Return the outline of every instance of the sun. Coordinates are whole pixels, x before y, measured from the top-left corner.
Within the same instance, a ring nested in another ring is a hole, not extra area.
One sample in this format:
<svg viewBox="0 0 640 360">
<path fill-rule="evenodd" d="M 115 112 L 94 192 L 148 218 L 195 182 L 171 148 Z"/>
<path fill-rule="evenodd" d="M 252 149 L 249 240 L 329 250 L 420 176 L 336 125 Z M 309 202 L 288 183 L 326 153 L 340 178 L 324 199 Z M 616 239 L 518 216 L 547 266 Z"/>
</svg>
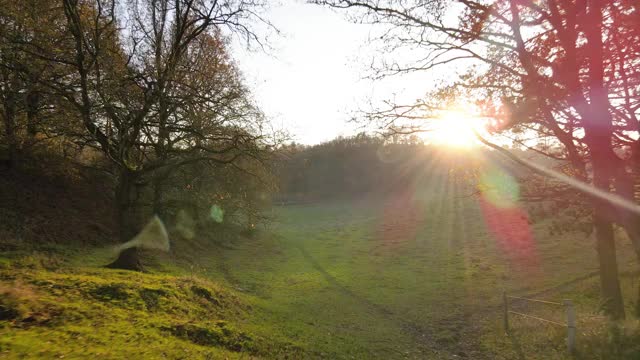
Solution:
<svg viewBox="0 0 640 360">
<path fill-rule="evenodd" d="M 467 112 L 459 110 L 443 110 L 437 118 L 433 119 L 432 130 L 427 134 L 429 141 L 435 144 L 443 145 L 455 148 L 469 148 L 478 145 L 474 131 L 477 131 L 480 127 L 480 121 Z"/>
</svg>

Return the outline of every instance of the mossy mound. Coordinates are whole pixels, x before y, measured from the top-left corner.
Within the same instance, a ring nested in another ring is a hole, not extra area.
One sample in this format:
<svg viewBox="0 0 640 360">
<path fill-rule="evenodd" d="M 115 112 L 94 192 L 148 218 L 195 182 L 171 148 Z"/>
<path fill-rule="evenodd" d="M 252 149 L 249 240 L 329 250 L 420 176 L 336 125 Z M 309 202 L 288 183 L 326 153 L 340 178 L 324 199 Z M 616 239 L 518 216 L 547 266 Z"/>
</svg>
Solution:
<svg viewBox="0 0 640 360">
<path fill-rule="evenodd" d="M 214 283 L 195 277 L 182 277 L 91 268 L 47 270 L 42 268 L 4 266 L 0 273 L 0 358 L 91 358 L 148 358 L 191 359 L 272 357 L 300 351 L 290 344 L 278 344 L 244 330 L 247 313 L 252 309 L 234 293 Z"/>
</svg>

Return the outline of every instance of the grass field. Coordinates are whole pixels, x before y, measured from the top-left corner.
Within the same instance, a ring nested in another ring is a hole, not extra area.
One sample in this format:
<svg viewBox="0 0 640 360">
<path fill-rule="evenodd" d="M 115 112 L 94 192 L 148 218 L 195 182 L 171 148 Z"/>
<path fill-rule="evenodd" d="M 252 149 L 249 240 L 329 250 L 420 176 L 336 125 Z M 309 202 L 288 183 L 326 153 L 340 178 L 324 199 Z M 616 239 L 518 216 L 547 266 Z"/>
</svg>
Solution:
<svg viewBox="0 0 640 360">
<path fill-rule="evenodd" d="M 381 198 L 358 201 L 287 206 L 276 209 L 277 222 L 269 233 L 219 249 L 218 263 L 207 266 L 210 277 L 222 276 L 231 284 L 254 298 L 264 312 L 254 323 L 277 328 L 287 336 L 301 342 L 303 347 L 328 358 L 414 358 L 489 357 L 518 358 L 521 351 L 532 351 L 533 357 L 566 357 L 562 329 L 556 330 L 533 322 L 514 320 L 515 333 L 511 339 L 503 336 L 500 307 L 502 290 L 518 295 L 534 294 L 551 288 L 541 297 L 553 300 L 572 298 L 577 304 L 580 321 L 598 322 L 598 285 L 596 277 L 571 282 L 597 270 L 593 241 L 580 234 L 549 235 L 545 221 L 530 225 L 525 211 L 512 213 L 482 204 L 478 197 L 469 197 L 469 188 L 445 177 Z M 621 268 L 630 269 L 632 264 L 632 250 L 624 241 L 620 241 Z M 623 281 L 631 310 L 631 299 L 636 293 L 632 277 L 626 276 Z M 544 309 L 532 309 L 537 314 L 562 320 L 563 310 L 549 312 Z M 519 331 L 540 333 L 527 335 L 522 344 L 514 343 Z M 497 220 L 507 223 L 496 226 Z"/>
<path fill-rule="evenodd" d="M 116 359 L 126 356 L 144 358 L 252 358 L 401 359 L 569 358 L 564 345 L 564 330 L 521 319 L 512 318 L 513 334 L 508 337 L 503 333 L 500 303 L 503 292 L 552 300 L 573 299 L 578 311 L 578 358 L 638 358 L 637 321 L 613 329 L 598 313 L 599 294 L 597 277 L 590 276 L 596 269 L 594 243 L 582 233 L 548 234 L 549 220 L 532 221 L 520 206 L 502 207 L 470 195 L 470 188 L 443 175 L 408 186 L 405 191 L 354 201 L 337 201 L 275 207 L 272 226 L 246 238 L 197 244 L 190 251 L 156 259 L 149 274 L 135 274 L 98 268 L 113 255 L 104 249 L 53 249 L 48 255 L 4 252 L 0 269 L 0 292 L 5 296 L 0 309 L 20 313 L 0 322 L 0 354 L 9 358 L 82 358 L 87 356 Z M 630 246 L 621 238 L 618 248 L 629 312 L 636 292 L 637 276 L 627 274 L 635 267 Z M 519 310 L 563 322 L 563 310 L 515 305 Z"/>
</svg>

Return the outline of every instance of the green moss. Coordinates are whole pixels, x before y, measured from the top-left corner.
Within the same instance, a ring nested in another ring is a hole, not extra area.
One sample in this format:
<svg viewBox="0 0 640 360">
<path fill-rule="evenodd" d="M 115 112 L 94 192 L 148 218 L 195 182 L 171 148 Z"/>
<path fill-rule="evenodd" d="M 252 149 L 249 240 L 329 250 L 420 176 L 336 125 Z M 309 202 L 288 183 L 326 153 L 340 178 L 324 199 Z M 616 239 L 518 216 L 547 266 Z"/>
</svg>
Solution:
<svg viewBox="0 0 640 360">
<path fill-rule="evenodd" d="M 92 296 L 99 300 L 104 301 L 112 301 L 125 302 L 130 296 L 129 292 L 123 284 L 109 284 L 93 287 L 88 293 Z"/>
<path fill-rule="evenodd" d="M 141 288 L 143 289 L 139 289 L 139 295 L 145 304 L 146 309 L 152 311 L 159 310 L 161 309 L 160 305 L 163 303 L 161 301 L 167 298 L 170 293 L 163 289 L 145 288 Z"/>
<path fill-rule="evenodd" d="M 220 305 L 220 303 L 216 297 L 212 293 L 209 289 L 196 285 L 192 285 L 194 286 L 191 286 L 191 290 L 195 295 L 204 299 L 216 305 Z"/>
<path fill-rule="evenodd" d="M 81 358 L 99 355 L 106 358 L 236 358 L 248 355 L 268 357 L 291 346 L 286 342 L 277 342 L 251 334 L 242 323 L 247 317 L 248 305 L 235 294 L 212 282 L 195 277 L 184 277 L 155 274 L 146 274 L 95 268 L 60 268 L 53 272 L 37 266 L 26 267 L 20 264 L 0 271 L 0 310 L 0 358 L 49 358 L 64 357 Z"/>
<path fill-rule="evenodd" d="M 231 327 L 224 321 L 218 321 L 206 327 L 194 324 L 179 324 L 162 328 L 168 331 L 173 335 L 179 338 L 187 340 L 195 344 L 205 346 L 220 346 L 232 351 L 247 351 L 252 353 L 256 352 L 251 336 L 242 331 L 238 331 Z"/>
</svg>

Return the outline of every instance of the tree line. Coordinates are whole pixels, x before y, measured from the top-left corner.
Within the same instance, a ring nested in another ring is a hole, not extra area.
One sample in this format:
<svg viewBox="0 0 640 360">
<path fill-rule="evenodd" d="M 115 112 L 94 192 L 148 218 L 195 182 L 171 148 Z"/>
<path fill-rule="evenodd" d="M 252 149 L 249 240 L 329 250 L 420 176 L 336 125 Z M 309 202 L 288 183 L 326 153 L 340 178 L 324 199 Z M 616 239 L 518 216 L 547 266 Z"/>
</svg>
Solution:
<svg viewBox="0 0 640 360">
<path fill-rule="evenodd" d="M 281 204 L 305 202 L 332 199 L 355 199 L 365 197 L 380 197 L 414 188 L 419 184 L 427 187 L 443 178 L 454 179 L 453 172 L 456 168 L 465 167 L 477 169 L 468 155 L 440 148 L 432 144 L 426 144 L 416 135 L 407 136 L 399 135 L 389 137 L 364 133 L 353 136 L 339 137 L 317 145 L 307 146 L 294 143 L 280 147 L 275 163 L 274 170 L 278 185 L 278 195 L 275 200 Z"/>
</svg>

